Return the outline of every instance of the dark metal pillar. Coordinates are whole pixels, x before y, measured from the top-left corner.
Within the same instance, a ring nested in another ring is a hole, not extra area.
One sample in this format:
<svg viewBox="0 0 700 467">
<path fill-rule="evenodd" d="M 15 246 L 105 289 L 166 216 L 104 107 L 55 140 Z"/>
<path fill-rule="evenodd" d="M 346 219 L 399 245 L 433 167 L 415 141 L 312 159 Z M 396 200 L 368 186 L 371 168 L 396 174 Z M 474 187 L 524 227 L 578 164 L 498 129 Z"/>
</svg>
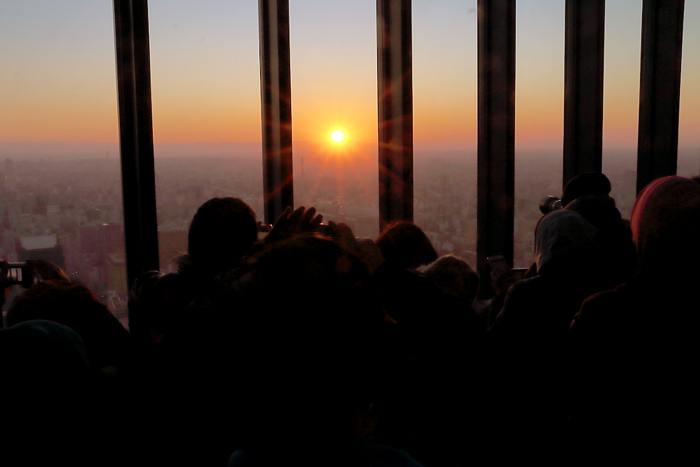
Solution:
<svg viewBox="0 0 700 467">
<path fill-rule="evenodd" d="M 578 174 L 584 172 L 602 172 L 603 108 L 604 44 L 605 0 L 567 0 L 566 9 L 565 83 L 563 185 Z"/>
<path fill-rule="evenodd" d="M 679 112 L 684 0 L 644 0 L 642 20 L 641 70 L 637 178 L 637 190 L 638 194 L 649 182 L 659 177 L 676 174 L 679 122 Z"/>
<path fill-rule="evenodd" d="M 482 297 L 490 294 L 490 267 L 485 259 L 492 255 L 502 255 L 512 267 L 513 253 L 514 206 L 514 168 L 515 94 L 515 0 L 478 0 L 478 146 L 477 267 L 482 279 Z"/>
<path fill-rule="evenodd" d="M 147 0 L 114 0 L 116 63 L 118 91 L 120 143 L 122 174 L 124 222 L 128 286 L 131 286 L 141 272 L 159 269 L 159 255 L 157 229 L 152 118 L 148 12 Z"/>
<path fill-rule="evenodd" d="M 260 53 L 263 157 L 264 213 L 266 223 L 273 223 L 287 206 L 293 207 L 292 119 L 291 112 L 291 81 L 289 31 L 289 0 L 259 0 Z"/>
<path fill-rule="evenodd" d="M 411 0 L 377 0 L 378 94 L 378 135 L 380 231 L 389 223 L 400 220 L 413 221 L 413 118 L 412 95 L 412 19 Z"/>
</svg>

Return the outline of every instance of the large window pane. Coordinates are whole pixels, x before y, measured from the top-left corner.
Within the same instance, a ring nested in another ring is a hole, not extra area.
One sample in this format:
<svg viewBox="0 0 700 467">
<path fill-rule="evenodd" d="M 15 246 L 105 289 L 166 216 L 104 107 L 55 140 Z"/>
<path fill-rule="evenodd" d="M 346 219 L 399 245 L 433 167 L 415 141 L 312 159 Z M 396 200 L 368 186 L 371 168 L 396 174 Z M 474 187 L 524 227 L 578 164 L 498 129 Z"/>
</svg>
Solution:
<svg viewBox="0 0 700 467">
<path fill-rule="evenodd" d="M 682 176 L 697 176 L 700 172 L 700 85 L 700 30 L 697 26 L 700 22 L 700 2 L 694 1 L 685 2 L 685 13 L 684 25 L 680 106 L 678 169 L 678 174 Z"/>
<path fill-rule="evenodd" d="M 540 217 L 539 202 L 544 196 L 551 195 L 559 197 L 562 190 L 564 87 L 565 2 L 558 0 L 532 0 L 525 3 L 519 2 L 516 11 L 516 112 L 515 131 L 515 196 L 514 267 L 529 267 L 534 261 L 534 229 Z"/>
<path fill-rule="evenodd" d="M 126 325 L 126 286 L 121 187 L 119 156 L 112 2 L 91 0 L 35 1 L 0 2 L 0 171 L 0 257 L 15 261 L 37 258 L 47 259 L 62 266 L 72 279 L 84 283 Z"/>
<path fill-rule="evenodd" d="M 623 0 L 612 2 L 606 2 L 604 104 L 603 137 L 603 171 L 611 181 L 612 189 L 611 196 L 615 198 L 618 207 L 623 217 L 628 217 L 636 197 L 636 171 L 639 111 L 642 0 Z"/>
<path fill-rule="evenodd" d="M 151 0 L 149 4 L 153 111 L 159 243 L 161 271 L 171 271 L 176 268 L 175 259 L 187 251 L 187 232 L 191 219 L 199 206 L 212 197 L 238 197 L 250 205 L 261 221 L 263 217 L 263 205 L 258 44 L 258 0 L 235 1 Z"/>
<path fill-rule="evenodd" d="M 377 101 L 376 0 L 355 0 L 351 2 L 330 2 L 323 0 L 290 1 L 290 27 L 295 205 L 316 206 L 325 221 L 346 222 L 358 237 L 375 237 L 378 233 Z M 336 131 L 343 132 L 343 141 L 335 142 L 331 135 Z"/>
<path fill-rule="evenodd" d="M 463 1 L 451 0 L 445 1 L 413 0 L 413 28 L 414 176 L 414 220 L 430 238 L 439 254 L 453 253 L 465 259 L 472 267 L 476 267 L 476 203 L 477 67 L 477 23 L 476 0 Z"/>
</svg>

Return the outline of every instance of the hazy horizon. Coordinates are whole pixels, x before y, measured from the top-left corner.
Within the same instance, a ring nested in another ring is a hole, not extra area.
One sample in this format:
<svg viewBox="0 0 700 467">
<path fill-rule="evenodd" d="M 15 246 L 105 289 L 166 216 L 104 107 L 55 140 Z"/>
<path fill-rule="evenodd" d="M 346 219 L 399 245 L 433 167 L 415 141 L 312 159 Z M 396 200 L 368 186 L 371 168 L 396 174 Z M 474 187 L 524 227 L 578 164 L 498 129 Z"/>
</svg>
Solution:
<svg viewBox="0 0 700 467">
<path fill-rule="evenodd" d="M 119 157 L 119 143 L 114 141 L 0 141 L 0 158 L 19 158 L 82 159 L 89 158 L 98 159 Z M 189 143 L 154 143 L 155 157 L 239 157 L 260 156 L 262 149 L 262 142 L 206 141 L 200 141 Z M 476 153 L 477 149 L 476 145 L 466 145 L 439 143 L 422 143 L 414 145 L 414 156 L 427 157 L 432 153 L 458 152 L 463 153 Z M 562 152 L 564 144 L 560 141 L 536 141 L 516 144 L 515 153 L 541 151 L 545 153 Z M 620 152 L 636 154 L 637 148 L 636 144 L 625 144 L 607 141 L 604 145 L 603 153 Z M 293 151 L 301 154 L 321 151 L 324 144 L 305 141 L 293 141 Z M 696 151 L 700 160 L 700 143 L 679 145 L 679 156 Z M 353 153 L 359 155 L 376 155 L 377 145 L 365 144 L 356 149 Z"/>
</svg>

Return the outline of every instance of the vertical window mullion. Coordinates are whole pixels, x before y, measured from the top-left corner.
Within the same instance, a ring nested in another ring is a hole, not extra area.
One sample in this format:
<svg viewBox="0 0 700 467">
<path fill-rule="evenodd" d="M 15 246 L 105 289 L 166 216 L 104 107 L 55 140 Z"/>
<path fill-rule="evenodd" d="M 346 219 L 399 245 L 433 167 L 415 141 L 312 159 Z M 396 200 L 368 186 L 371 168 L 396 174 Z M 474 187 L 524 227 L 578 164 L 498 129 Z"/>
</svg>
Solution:
<svg viewBox="0 0 700 467">
<path fill-rule="evenodd" d="M 123 192 L 124 225 L 127 267 L 127 280 L 130 288 L 137 276 L 146 270 L 159 270 L 154 163 L 148 14 L 147 0 L 114 0 L 116 63 L 118 91 L 120 148 Z"/>
<path fill-rule="evenodd" d="M 264 206 L 266 223 L 273 223 L 286 207 L 294 205 L 293 187 L 292 134 L 290 52 L 289 35 L 289 0 L 259 0 L 260 52 L 263 159 Z"/>
<path fill-rule="evenodd" d="M 566 16 L 565 77 L 563 185 L 578 174 L 584 172 L 602 172 L 603 110 L 605 0 L 566 0 Z"/>
<path fill-rule="evenodd" d="M 514 227 L 514 169 L 515 99 L 515 0 L 479 0 L 478 5 L 478 148 L 477 213 L 477 267 L 482 279 L 481 296 L 490 296 L 490 268 L 486 258 L 492 255 L 503 255 L 507 262 L 512 266 Z"/>
<path fill-rule="evenodd" d="M 638 193 L 651 181 L 659 177 L 676 174 L 678 149 L 679 112 L 684 5 L 684 0 L 644 0 L 642 16 L 642 36 L 639 119 L 637 176 L 637 189 Z"/>
<path fill-rule="evenodd" d="M 377 0 L 378 94 L 378 147 L 379 169 L 379 207 L 380 231 L 386 224 L 400 220 L 413 221 L 413 111 L 412 88 L 412 59 L 411 0 Z"/>
</svg>

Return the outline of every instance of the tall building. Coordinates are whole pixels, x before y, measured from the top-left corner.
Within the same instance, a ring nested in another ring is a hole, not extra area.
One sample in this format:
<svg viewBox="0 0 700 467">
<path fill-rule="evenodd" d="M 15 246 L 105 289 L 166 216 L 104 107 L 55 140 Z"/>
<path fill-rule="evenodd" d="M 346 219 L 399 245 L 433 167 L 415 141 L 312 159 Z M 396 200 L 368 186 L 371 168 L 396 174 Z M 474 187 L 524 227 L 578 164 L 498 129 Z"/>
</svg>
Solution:
<svg viewBox="0 0 700 467">
<path fill-rule="evenodd" d="M 56 234 L 20 237 L 15 240 L 15 247 L 18 259 L 20 261 L 44 259 L 54 264 L 62 269 L 66 269 L 63 247 L 59 244 L 58 239 Z"/>
</svg>

